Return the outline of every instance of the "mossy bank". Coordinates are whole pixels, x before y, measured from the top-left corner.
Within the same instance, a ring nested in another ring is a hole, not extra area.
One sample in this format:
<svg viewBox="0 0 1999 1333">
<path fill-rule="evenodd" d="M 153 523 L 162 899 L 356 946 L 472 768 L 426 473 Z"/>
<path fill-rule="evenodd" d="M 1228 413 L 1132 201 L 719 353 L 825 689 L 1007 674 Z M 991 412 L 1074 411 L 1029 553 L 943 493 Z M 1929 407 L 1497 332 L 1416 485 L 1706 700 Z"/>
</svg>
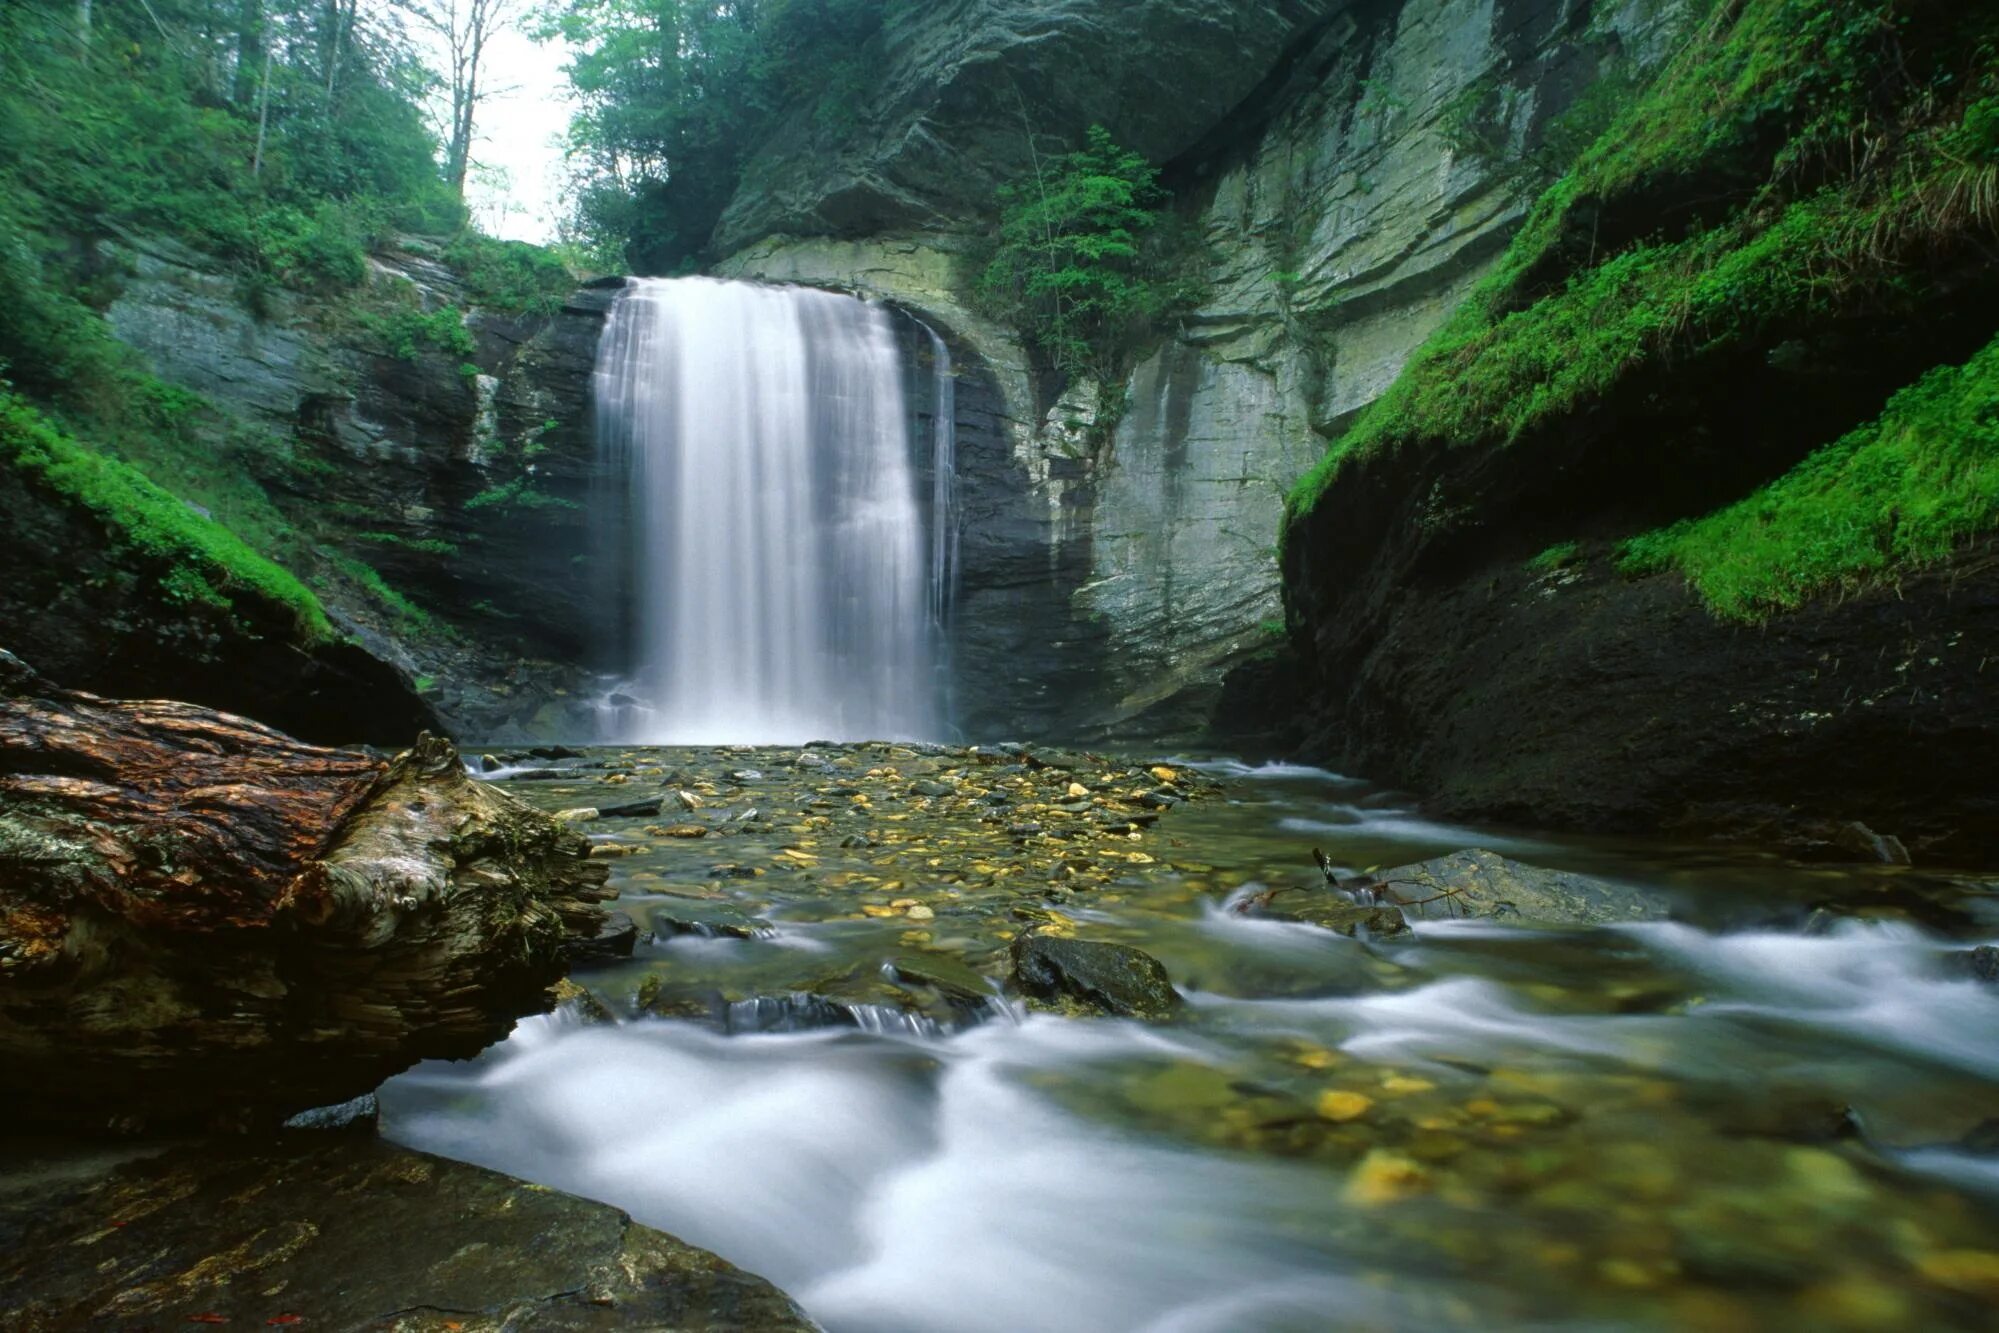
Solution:
<svg viewBox="0 0 1999 1333">
<path fill-rule="evenodd" d="M 1981 863 L 1999 855 L 1999 811 L 1978 774 L 1999 725 L 1999 580 L 1995 575 L 1995 332 L 1999 332 L 1999 139 L 1994 139 L 1999 21 L 1986 11 L 1936 3 L 1748 0 L 1714 6 L 1657 78 L 1541 199 L 1498 267 L 1291 495 L 1283 553 L 1293 641 L 1306 664 L 1305 744 L 1312 752 L 1426 792 L 1453 814 L 1582 826 L 1729 832 L 1810 851 L 1854 819 L 1909 839 L 1920 857 Z"/>
</svg>

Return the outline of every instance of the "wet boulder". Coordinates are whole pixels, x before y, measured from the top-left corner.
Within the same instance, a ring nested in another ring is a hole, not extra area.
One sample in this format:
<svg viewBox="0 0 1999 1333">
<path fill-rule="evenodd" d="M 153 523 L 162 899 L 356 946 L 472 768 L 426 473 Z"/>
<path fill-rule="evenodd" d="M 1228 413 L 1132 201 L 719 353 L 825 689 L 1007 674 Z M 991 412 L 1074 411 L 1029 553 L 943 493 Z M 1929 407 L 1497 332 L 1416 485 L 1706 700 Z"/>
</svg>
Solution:
<svg viewBox="0 0 1999 1333">
<path fill-rule="evenodd" d="M 309 1328 L 414 1330 L 528 1328 L 550 1332 L 644 1328 L 806 1330 L 814 1327 L 781 1291 L 717 1257 L 634 1222 L 618 1209 L 546 1190 L 491 1171 L 402 1149 L 363 1134 L 288 1133 L 271 1139 L 217 1140 L 127 1162 L 56 1154 L 5 1162 L 14 1185 L 0 1190 L 0 1303 L 13 1329 L 36 1331 L 85 1327 L 299 1326 Z"/>
<path fill-rule="evenodd" d="M 1172 1014 L 1182 1002 L 1162 964 L 1143 951 L 1124 945 L 1031 932 L 1017 937 L 1010 948 L 1013 980 L 1023 994 L 1040 1003 L 1127 1017 L 1158 1018 Z"/>
<path fill-rule="evenodd" d="M 1594 926 L 1664 918 L 1664 905 L 1644 891 L 1577 874 L 1547 869 L 1507 859 L 1489 851 L 1473 849 L 1371 875 L 1343 886 L 1361 895 L 1398 908 L 1404 916 L 1422 920 L 1484 918 L 1539 925 Z"/>
</svg>

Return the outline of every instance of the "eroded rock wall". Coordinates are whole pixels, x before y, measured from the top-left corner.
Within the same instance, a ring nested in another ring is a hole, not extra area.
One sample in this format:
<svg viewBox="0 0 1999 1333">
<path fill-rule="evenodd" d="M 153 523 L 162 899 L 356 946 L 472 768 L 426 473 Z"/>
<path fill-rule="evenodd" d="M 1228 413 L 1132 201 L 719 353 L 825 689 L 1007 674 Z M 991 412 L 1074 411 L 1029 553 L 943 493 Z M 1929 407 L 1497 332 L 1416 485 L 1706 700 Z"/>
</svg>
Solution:
<svg viewBox="0 0 1999 1333">
<path fill-rule="evenodd" d="M 589 498 L 597 481 L 589 392 L 598 335 L 616 286 L 580 290 L 549 312 L 480 310 L 451 269 L 421 252 L 397 251 L 374 257 L 367 287 L 360 295 L 332 302 L 276 290 L 246 302 L 240 279 L 205 256 L 159 237 L 132 236 L 105 246 L 105 262 L 123 275 L 106 321 L 162 378 L 203 395 L 263 442 L 243 451 L 243 463 L 292 522 L 311 536 L 328 577 L 314 580 L 337 624 L 370 652 L 419 682 L 446 725 L 471 740 L 581 734 L 585 674 L 598 627 Z M 472 353 L 415 337 L 399 346 L 392 329 L 407 312 L 461 311 Z M 420 613 L 397 615 L 353 583 L 357 565 L 372 571 Z"/>
</svg>

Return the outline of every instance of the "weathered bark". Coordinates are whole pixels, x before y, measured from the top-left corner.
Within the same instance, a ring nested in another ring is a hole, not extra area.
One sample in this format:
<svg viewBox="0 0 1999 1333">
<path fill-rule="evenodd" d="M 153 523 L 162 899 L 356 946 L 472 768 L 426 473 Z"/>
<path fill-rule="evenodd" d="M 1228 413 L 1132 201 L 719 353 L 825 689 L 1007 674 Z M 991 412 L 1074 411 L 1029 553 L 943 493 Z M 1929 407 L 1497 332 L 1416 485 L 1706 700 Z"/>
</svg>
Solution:
<svg viewBox="0 0 1999 1333">
<path fill-rule="evenodd" d="M 304 744 L 245 719 L 182 703 L 109 700 L 53 687 L 0 652 L 0 1064 L 11 1118 L 76 1128 L 170 1124 L 255 1124 L 356 1095 L 422 1058 L 468 1056 L 505 1034 L 517 1016 L 547 1007 L 546 988 L 563 973 L 565 941 L 600 931 L 607 869 L 589 861 L 582 835 L 468 777 L 449 742 L 428 737 L 392 760 Z"/>
</svg>

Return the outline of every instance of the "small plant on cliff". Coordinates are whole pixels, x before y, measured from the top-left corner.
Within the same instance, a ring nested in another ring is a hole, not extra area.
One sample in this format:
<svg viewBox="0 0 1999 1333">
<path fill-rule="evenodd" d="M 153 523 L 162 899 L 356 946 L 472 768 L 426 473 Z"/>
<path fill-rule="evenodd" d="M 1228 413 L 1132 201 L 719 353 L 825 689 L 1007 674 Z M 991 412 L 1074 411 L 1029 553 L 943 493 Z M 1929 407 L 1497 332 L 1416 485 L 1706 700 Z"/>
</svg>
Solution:
<svg viewBox="0 0 1999 1333">
<path fill-rule="evenodd" d="M 1046 162 L 1037 156 L 1033 180 L 1001 189 L 997 245 L 977 278 L 976 292 L 987 311 L 1016 325 L 1048 363 L 1069 375 L 1090 375 L 1107 384 L 1118 380 L 1135 342 L 1190 297 L 1165 252 L 1162 204 L 1167 196 L 1157 183 L 1157 170 L 1141 156 L 1118 145 L 1106 129 L 1092 126 L 1082 149 Z"/>
</svg>

